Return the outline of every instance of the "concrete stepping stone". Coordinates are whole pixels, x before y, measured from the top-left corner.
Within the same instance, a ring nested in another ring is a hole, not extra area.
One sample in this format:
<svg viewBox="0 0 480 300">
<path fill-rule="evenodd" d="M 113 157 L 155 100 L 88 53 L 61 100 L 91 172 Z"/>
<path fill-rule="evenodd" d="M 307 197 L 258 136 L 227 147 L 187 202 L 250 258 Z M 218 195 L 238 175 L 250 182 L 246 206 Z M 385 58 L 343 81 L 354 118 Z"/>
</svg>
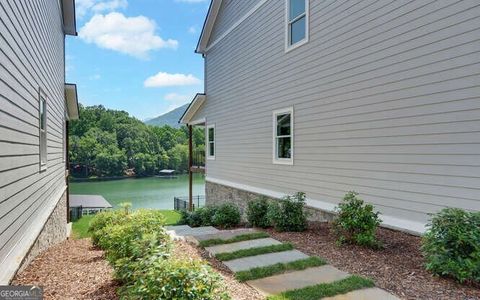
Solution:
<svg viewBox="0 0 480 300">
<path fill-rule="evenodd" d="M 350 275 L 330 265 L 324 265 L 326 266 L 314 267 L 299 271 L 295 271 L 255 280 L 247 281 L 248 284 L 263 294 L 266 295 L 278 294 L 290 290 L 298 289 L 323 283 L 329 283 L 346 278 Z"/>
<path fill-rule="evenodd" d="M 308 258 L 309 256 L 297 250 L 291 250 L 287 251 L 279 252 L 259 255 L 241 258 L 233 260 L 223 262 L 231 271 L 236 272 L 249 270 L 253 268 L 262 267 L 273 265 L 279 263 L 286 263 L 294 261 Z"/>
<path fill-rule="evenodd" d="M 220 253 L 229 253 L 234 252 L 239 250 L 255 248 L 281 244 L 282 243 L 272 238 L 260 238 L 262 239 L 257 239 L 239 242 L 229 244 L 225 244 L 208 247 L 204 249 L 213 256 Z"/>
<path fill-rule="evenodd" d="M 205 240 L 216 239 L 227 240 L 235 237 L 241 235 L 258 232 L 257 230 L 253 229 L 236 229 L 232 230 L 223 230 L 215 232 L 210 233 L 206 233 L 203 235 L 199 235 L 195 236 L 192 242 L 198 243 Z"/>
<path fill-rule="evenodd" d="M 166 227 L 168 235 L 169 234 L 174 238 L 180 238 L 180 239 L 184 238 L 188 236 L 201 236 L 216 233 L 220 231 L 212 226 L 198 227 L 193 228 L 187 225 L 180 225 L 178 226 L 170 226 Z"/>
<path fill-rule="evenodd" d="M 353 291 L 348 293 L 334 296 L 333 297 L 323 298 L 323 300 L 401 300 L 397 297 L 380 288 L 367 288 Z"/>
</svg>

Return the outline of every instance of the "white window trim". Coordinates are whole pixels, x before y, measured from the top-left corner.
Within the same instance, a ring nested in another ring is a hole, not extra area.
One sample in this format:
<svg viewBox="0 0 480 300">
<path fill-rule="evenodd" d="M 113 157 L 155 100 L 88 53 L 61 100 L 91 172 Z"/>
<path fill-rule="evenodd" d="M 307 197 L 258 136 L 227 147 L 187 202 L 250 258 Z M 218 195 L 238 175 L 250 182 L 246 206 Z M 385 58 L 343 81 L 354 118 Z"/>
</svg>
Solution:
<svg viewBox="0 0 480 300">
<path fill-rule="evenodd" d="M 309 37 L 309 4 L 310 0 L 305 0 L 305 14 L 306 20 L 305 18 L 306 25 L 305 38 L 302 40 L 292 45 L 290 45 L 289 22 L 290 2 L 289 0 L 285 0 L 285 52 L 287 53 L 309 42 Z"/>
<path fill-rule="evenodd" d="M 40 87 L 39 89 L 39 143 L 39 161 L 40 171 L 44 171 L 47 169 L 48 159 L 48 101 L 47 96 Z M 42 128 L 41 130 L 42 125 L 40 122 L 42 121 L 41 118 L 40 104 L 42 100 L 43 98 L 45 101 L 44 109 L 45 111 L 45 130 L 44 128 L 45 134 L 45 162 L 42 162 Z"/>
<path fill-rule="evenodd" d="M 273 140 L 273 144 L 272 152 L 273 156 L 272 160 L 273 164 L 290 165 L 294 165 L 294 110 L 293 106 L 286 108 L 280 109 L 273 111 L 272 119 L 273 121 L 273 130 L 272 134 Z M 277 138 L 276 134 L 277 126 L 277 115 L 284 114 L 289 112 L 290 116 L 290 124 L 291 132 L 290 136 L 291 140 L 291 158 L 277 158 L 277 152 L 276 146 Z"/>
<path fill-rule="evenodd" d="M 216 140 L 217 132 L 216 134 L 215 124 L 211 124 L 206 126 L 206 156 L 207 160 L 215 160 L 216 152 Z M 210 155 L 210 148 L 209 133 L 209 129 L 212 128 L 214 129 L 214 138 L 213 143 L 214 151 L 214 155 Z"/>
</svg>

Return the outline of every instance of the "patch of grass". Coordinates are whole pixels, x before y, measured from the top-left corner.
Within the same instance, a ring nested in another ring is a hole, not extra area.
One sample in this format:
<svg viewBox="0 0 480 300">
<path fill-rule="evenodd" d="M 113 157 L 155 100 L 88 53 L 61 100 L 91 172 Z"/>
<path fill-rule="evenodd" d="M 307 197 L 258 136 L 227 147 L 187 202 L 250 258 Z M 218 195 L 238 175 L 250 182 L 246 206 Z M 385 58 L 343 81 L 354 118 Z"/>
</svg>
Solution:
<svg viewBox="0 0 480 300">
<path fill-rule="evenodd" d="M 94 216 L 95 215 L 86 215 L 76 221 L 72 223 L 72 237 L 75 239 L 80 239 L 87 238 L 91 237 L 91 233 L 88 231 L 89 225 Z M 176 225 L 179 221 L 181 216 L 179 212 L 171 210 L 161 210 L 161 212 L 164 216 L 166 221 L 165 220 L 165 225 Z"/>
<path fill-rule="evenodd" d="M 170 210 L 161 210 L 160 212 L 163 214 L 166 220 L 165 223 L 165 225 L 175 225 L 180 221 L 181 215 L 178 211 Z"/>
<path fill-rule="evenodd" d="M 313 256 L 308 258 L 295 261 L 287 263 L 280 263 L 269 266 L 263 267 L 254 268 L 246 271 L 240 271 L 235 274 L 235 278 L 241 282 L 267 277 L 278 274 L 284 273 L 291 270 L 303 270 L 311 267 L 315 267 L 325 265 L 326 263 L 324 260 L 318 257 Z"/>
<path fill-rule="evenodd" d="M 94 215 L 87 215 L 89 216 L 84 216 L 76 221 L 72 223 L 72 237 L 75 239 L 80 239 L 87 238 L 91 236 L 91 234 L 88 230 L 90 222 L 93 219 Z"/>
<path fill-rule="evenodd" d="M 279 244 L 260 247 L 246 249 L 242 249 L 234 252 L 226 253 L 220 253 L 215 255 L 216 258 L 221 261 L 227 261 L 244 257 L 254 256 L 257 255 L 271 253 L 280 252 L 294 249 L 294 246 L 290 243 L 282 243 L 284 244 Z"/>
<path fill-rule="evenodd" d="M 208 240 L 200 241 L 199 246 L 202 247 L 206 247 L 223 244 L 228 244 L 243 241 L 269 237 L 268 233 L 262 232 L 253 232 L 255 233 L 250 233 L 239 235 L 229 239 L 212 239 Z"/>
<path fill-rule="evenodd" d="M 375 286 L 372 280 L 368 279 L 358 276 L 353 275 L 344 279 L 330 283 L 316 285 L 300 289 L 285 292 L 278 295 L 271 296 L 266 299 L 269 300 L 315 300 L 320 299 L 326 297 L 331 297 L 340 294 L 344 294 L 354 290 Z"/>
</svg>

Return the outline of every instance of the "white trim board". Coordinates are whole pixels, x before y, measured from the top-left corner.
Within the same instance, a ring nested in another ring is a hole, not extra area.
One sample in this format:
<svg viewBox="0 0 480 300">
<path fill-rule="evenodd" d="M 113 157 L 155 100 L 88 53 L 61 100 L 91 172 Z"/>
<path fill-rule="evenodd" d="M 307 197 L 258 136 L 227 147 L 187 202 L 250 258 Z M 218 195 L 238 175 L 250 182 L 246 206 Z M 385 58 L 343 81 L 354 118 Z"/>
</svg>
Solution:
<svg viewBox="0 0 480 300">
<path fill-rule="evenodd" d="M 0 285 L 8 285 L 10 281 L 15 274 L 33 245 L 42 231 L 45 225 L 67 188 L 66 184 L 52 196 L 50 202 L 41 207 L 42 213 L 37 218 L 24 232 L 17 242 L 8 253 L 0 264 L 3 268 L 0 268 Z"/>
<path fill-rule="evenodd" d="M 255 13 L 258 9 L 265 4 L 268 0 L 262 0 L 258 3 L 249 11 L 236 22 L 228 29 L 214 41 L 209 45 L 206 47 L 205 51 L 201 51 L 203 53 L 207 52 L 223 39 L 228 35 L 242 23 L 249 17 Z"/>
<path fill-rule="evenodd" d="M 382 222 L 381 226 L 406 232 L 416 235 L 422 235 L 426 229 L 426 224 L 418 222 L 402 219 L 396 217 L 384 215 L 380 215 Z M 214 183 L 257 194 L 263 195 L 268 197 L 280 199 L 289 194 L 251 186 L 211 177 L 207 176 L 205 180 Z M 307 206 L 321 210 L 326 212 L 333 213 L 336 206 L 336 204 L 314 199 L 308 198 L 306 200 Z"/>
</svg>

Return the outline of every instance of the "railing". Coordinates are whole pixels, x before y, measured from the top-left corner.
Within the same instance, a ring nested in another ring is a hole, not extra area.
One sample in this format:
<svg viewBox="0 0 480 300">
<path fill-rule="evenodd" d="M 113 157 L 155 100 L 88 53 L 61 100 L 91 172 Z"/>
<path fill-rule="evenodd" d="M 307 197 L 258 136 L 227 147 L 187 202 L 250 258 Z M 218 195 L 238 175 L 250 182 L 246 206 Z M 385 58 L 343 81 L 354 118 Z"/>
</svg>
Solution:
<svg viewBox="0 0 480 300">
<path fill-rule="evenodd" d="M 205 167 L 205 150 L 196 150 L 194 151 L 193 152 L 192 159 L 192 163 L 193 167 Z"/>
<path fill-rule="evenodd" d="M 83 214 L 82 211 L 82 206 L 77 206 L 79 207 L 71 207 L 69 208 L 70 220 L 72 222 L 74 222 L 81 218 Z"/>
<path fill-rule="evenodd" d="M 174 210 L 180 211 L 181 210 L 188 210 L 189 206 L 189 198 L 187 197 L 174 197 Z M 198 196 L 193 196 L 193 200 L 192 198 L 193 204 L 193 210 L 200 207 L 204 206 L 205 200 L 205 196 L 203 195 L 196 195 Z"/>
</svg>

